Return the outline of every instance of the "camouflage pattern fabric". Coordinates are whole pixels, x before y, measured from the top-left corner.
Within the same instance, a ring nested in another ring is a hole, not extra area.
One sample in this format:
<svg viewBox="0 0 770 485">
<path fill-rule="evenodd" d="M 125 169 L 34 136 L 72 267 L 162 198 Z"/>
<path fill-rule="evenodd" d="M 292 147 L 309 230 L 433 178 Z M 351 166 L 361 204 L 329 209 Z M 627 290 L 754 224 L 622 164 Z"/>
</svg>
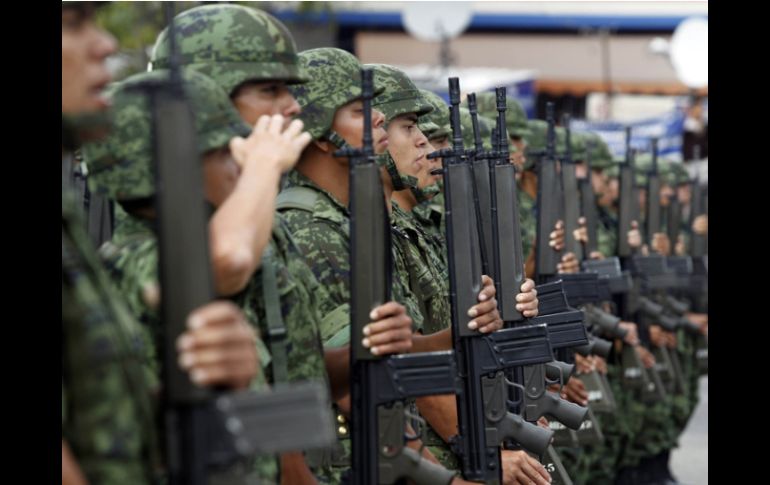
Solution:
<svg viewBox="0 0 770 485">
<path fill-rule="evenodd" d="M 94 192 L 118 200 L 145 198 L 155 194 L 154 168 L 152 164 L 151 127 L 151 115 L 148 97 L 132 89 L 141 83 L 163 79 L 169 74 L 165 70 L 134 75 L 111 88 L 114 118 L 113 130 L 106 139 L 84 145 L 82 150 L 84 159 L 89 171 L 89 187 Z M 190 69 L 183 71 L 185 86 L 194 113 L 198 148 L 201 154 L 209 150 L 227 146 L 230 139 L 236 136 L 247 136 L 252 129 L 243 122 L 224 91 L 212 80 Z"/>
<path fill-rule="evenodd" d="M 310 73 L 311 80 L 305 84 L 292 86 L 292 93 L 302 108 L 299 117 L 303 122 L 305 130 L 316 140 L 328 138 L 336 111 L 343 106 L 361 97 L 361 65 L 356 57 L 342 49 L 323 47 L 304 51 L 299 54 L 299 60 L 304 72 Z M 376 73 L 373 75 L 375 100 L 386 89 Z"/>
<path fill-rule="evenodd" d="M 440 192 L 428 200 L 419 204 L 413 208 L 412 213 L 414 217 L 420 224 L 427 235 L 435 240 L 435 244 L 445 247 L 444 209 L 444 199 L 443 192 Z M 446 257 L 444 254 L 444 264 L 446 265 Z"/>
<path fill-rule="evenodd" d="M 160 444 L 156 433 L 153 396 L 158 390 L 158 382 L 148 362 L 145 336 L 141 328 L 127 310 L 100 265 L 96 253 L 89 240 L 73 194 L 62 190 L 62 439 L 67 441 L 85 476 L 91 483 L 120 484 L 129 482 L 138 484 L 153 483 L 160 471 Z"/>
<path fill-rule="evenodd" d="M 158 289 L 158 253 L 157 240 L 148 222 L 140 220 L 127 214 L 121 210 L 116 215 L 116 227 L 112 240 L 104 244 L 100 250 L 101 255 L 117 288 L 125 297 L 131 311 L 140 321 L 151 338 L 161 338 L 162 323 L 157 302 L 147 298 L 153 289 Z M 257 480 L 261 483 L 276 483 L 278 475 L 278 464 L 274 457 L 262 456 L 255 459 L 252 479 Z M 257 338 L 256 349 L 263 367 L 252 382 L 250 387 L 255 390 L 264 389 L 269 375 L 270 353 L 261 338 Z M 244 313 L 252 324 L 256 323 L 252 311 L 244 307 Z M 267 330 L 262 320 L 257 328 L 259 335 L 266 336 Z M 154 369 L 159 370 L 159 362 L 152 363 Z M 292 338 L 291 331 L 287 330 L 287 337 Z M 249 477 L 240 477 L 247 481 Z"/>
<path fill-rule="evenodd" d="M 515 99 L 510 97 L 506 97 L 506 110 L 505 112 L 506 126 L 509 136 L 521 137 L 528 141 L 529 138 L 532 134 L 528 124 L 528 117 L 522 105 Z M 496 100 L 496 94 L 492 91 L 488 92 L 476 93 L 476 97 L 479 114 L 496 121 L 498 114 Z"/>
<path fill-rule="evenodd" d="M 409 113 L 414 113 L 419 117 L 429 113 L 435 108 L 424 98 L 422 93 L 414 84 L 404 72 L 392 66 L 384 64 L 365 64 L 364 67 L 374 69 L 374 79 L 384 84 L 384 92 L 373 101 L 373 107 L 381 111 L 385 115 L 387 123 L 397 116 Z"/>
<path fill-rule="evenodd" d="M 420 129 L 428 136 L 429 140 L 451 135 L 451 130 L 449 122 L 449 108 L 446 102 L 438 95 L 430 91 L 423 89 L 419 89 L 425 101 L 433 107 L 432 111 L 420 117 Z M 422 123 L 433 123 L 437 128 L 428 133 L 423 128 Z"/>
<path fill-rule="evenodd" d="M 608 168 L 613 165 L 613 157 L 606 142 L 598 134 L 591 132 L 584 132 L 585 142 L 587 146 L 591 142 L 593 145 L 590 156 L 591 165 L 592 169 L 602 170 Z"/>
<path fill-rule="evenodd" d="M 298 64 L 295 42 L 287 28 L 276 18 L 265 12 L 240 5 L 223 4 L 198 6 L 180 13 L 174 18 L 180 62 L 212 78 L 231 96 L 240 84 L 249 81 L 280 80 L 291 84 L 304 82 L 306 78 Z M 164 29 L 159 35 L 153 48 L 150 60 L 152 70 L 169 68 L 169 53 L 168 30 Z"/>
<path fill-rule="evenodd" d="M 618 222 L 616 216 L 611 209 L 597 205 L 597 250 L 607 257 L 615 254 L 617 250 L 617 242 Z"/>
<path fill-rule="evenodd" d="M 537 234 L 537 221 L 535 211 L 536 199 L 532 197 L 523 190 L 520 183 L 517 188 L 517 196 L 519 211 L 520 223 L 522 234 L 522 253 L 525 261 L 528 259 L 535 248 L 535 242 Z"/>
<path fill-rule="evenodd" d="M 451 310 L 449 296 L 449 282 L 448 267 L 445 262 L 446 249 L 428 236 L 411 213 L 400 208 L 397 203 L 393 202 L 392 220 L 394 228 L 393 244 L 398 247 L 396 254 L 405 258 L 401 263 L 397 262 L 395 267 L 406 268 L 410 289 L 419 303 L 424 322 L 423 333 L 427 335 L 449 328 L 451 324 Z M 428 424 L 425 430 L 425 442 L 428 448 L 445 468 L 451 470 L 460 470 L 460 461 L 436 432 Z"/>
<path fill-rule="evenodd" d="M 285 190 L 290 190 L 294 187 L 303 187 L 317 194 L 310 210 L 294 207 L 278 208 L 286 224 L 287 232 L 291 234 L 306 262 L 320 284 L 328 290 L 327 297 L 331 302 L 326 307 L 339 307 L 350 303 L 349 212 L 345 206 L 302 174 L 294 170 L 288 174 Z M 423 322 L 418 303 L 410 293 L 406 269 L 399 262 L 405 261 L 405 257 L 394 243 L 394 263 L 392 298 L 406 307 L 408 315 L 412 318 L 414 330 L 422 329 Z M 340 483 L 345 470 L 350 467 L 351 448 L 350 440 L 343 438 L 330 457 L 324 457 L 320 465 L 312 470 L 322 483 Z M 325 317 L 320 324 L 321 339 L 325 347 L 337 347 L 348 344 L 350 340 L 350 327 L 349 312 L 333 312 L 332 318 Z"/>
<path fill-rule="evenodd" d="M 393 202 L 392 221 L 396 236 L 393 240 L 393 244 L 400 247 L 400 252 L 406 256 L 403 266 L 408 269 L 411 292 L 417 297 L 424 320 L 423 329 L 425 334 L 431 334 L 450 327 L 451 311 L 449 303 L 449 282 L 448 267 L 444 262 L 445 258 L 440 255 L 447 251 L 443 246 L 439 246 L 436 240 L 430 238 L 411 213 L 404 210 L 395 202 Z"/>
</svg>

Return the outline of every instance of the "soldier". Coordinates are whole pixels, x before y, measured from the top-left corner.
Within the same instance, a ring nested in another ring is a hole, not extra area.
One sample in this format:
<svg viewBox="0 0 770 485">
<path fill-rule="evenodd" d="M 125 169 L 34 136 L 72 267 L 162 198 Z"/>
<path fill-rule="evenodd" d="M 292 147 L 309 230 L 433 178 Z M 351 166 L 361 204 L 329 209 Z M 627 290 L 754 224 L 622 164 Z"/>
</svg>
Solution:
<svg viewBox="0 0 770 485">
<path fill-rule="evenodd" d="M 133 76 L 115 87 L 113 101 L 116 122 L 112 135 L 102 142 L 88 144 L 82 149 L 91 174 L 90 183 L 93 191 L 116 200 L 117 224 L 113 239 L 101 248 L 102 256 L 118 288 L 127 299 L 132 312 L 145 326 L 150 336 L 150 349 L 160 340 L 160 326 L 158 283 L 158 245 L 153 229 L 154 213 L 152 201 L 156 191 L 152 169 L 151 124 L 149 107 L 146 98 L 130 90 L 140 83 L 163 78 L 168 73 L 157 71 Z M 210 222 L 210 237 L 215 284 L 221 296 L 227 296 L 228 284 L 236 280 L 240 268 L 232 263 L 234 255 L 240 255 L 242 261 L 259 260 L 259 253 L 252 253 L 256 236 L 244 215 L 253 215 L 256 179 L 249 174 L 256 172 L 255 165 L 287 167 L 292 165 L 310 137 L 301 133 L 301 122 L 297 121 L 282 134 L 279 121 L 264 117 L 252 131 L 240 119 L 226 95 L 216 83 L 195 71 L 187 70 L 185 74 L 186 88 L 195 112 L 200 152 L 203 160 L 206 201 L 215 209 Z M 292 350 L 292 359 L 286 362 L 268 352 L 261 339 L 257 339 L 257 351 L 272 365 L 264 368 L 268 382 L 326 379 L 316 329 L 303 320 L 301 328 L 290 325 L 296 320 L 288 318 L 287 345 Z M 259 323 L 258 334 L 269 336 L 272 330 L 262 308 L 248 300 L 249 291 L 234 300 L 243 308 L 252 323 Z M 221 360 L 229 366 L 245 349 L 228 345 L 226 354 L 208 356 L 209 363 Z M 249 146 L 248 157 L 240 151 L 234 160 L 228 148 L 231 139 L 250 134 L 249 138 L 241 141 Z M 258 469 L 260 481 L 275 481 L 275 464 L 263 458 Z M 211 378 L 205 368 L 192 375 L 195 382 L 206 384 Z M 195 362 L 182 358 L 180 366 L 189 367 Z M 284 271 L 276 271 L 278 280 L 287 279 Z M 217 250 L 228 257 L 217 258 Z M 249 368 L 245 366 L 235 371 L 246 372 Z M 280 372 L 287 375 L 281 379 L 276 377 Z M 295 299 L 301 301 L 301 296 L 291 295 Z M 250 384 L 238 381 L 241 386 Z"/>
<path fill-rule="evenodd" d="M 69 191 L 62 190 L 62 483 L 154 483 L 163 472 L 153 399 L 159 385 L 156 376 L 151 372 L 142 329 L 130 315 L 122 299 L 109 281 L 88 238 L 79 210 Z M 116 48 L 114 40 L 94 24 L 91 2 L 67 2 L 62 4 L 62 100 L 63 132 L 77 133 L 77 125 L 67 124 L 64 117 L 100 112 L 110 105 L 100 91 L 111 80 L 103 62 Z M 195 310 L 188 319 L 188 329 L 179 340 L 208 341 L 213 329 L 239 346 L 247 342 L 253 347 L 254 338 L 243 315 L 234 305 L 224 302 L 213 302 Z M 221 344 L 197 346 L 182 353 L 181 358 L 200 362 L 207 353 L 221 351 Z M 217 364 L 206 369 L 217 377 L 208 382 L 225 385 L 234 377 L 232 370 Z M 258 357 L 255 352 L 240 355 L 238 360 L 244 368 L 256 371 Z M 202 368 L 197 363 L 187 370 L 192 374 Z M 73 147 L 62 145 L 63 155 Z"/>
<path fill-rule="evenodd" d="M 179 43 L 184 61 L 189 67 L 209 76 L 226 91 L 242 119 L 250 125 L 262 116 L 269 115 L 286 125 L 301 110 L 288 86 L 300 84 L 307 81 L 298 63 L 293 39 L 285 26 L 267 13 L 237 5 L 205 5 L 180 13 L 175 19 L 183 33 Z M 243 299 L 268 315 L 272 306 L 279 306 L 286 327 L 316 324 L 320 327 L 322 341 L 326 341 L 324 330 L 348 321 L 349 305 L 328 297 L 326 285 L 321 286 L 308 267 L 302 254 L 294 241 L 284 218 L 277 213 L 273 219 L 269 250 L 262 261 L 262 267 L 272 267 L 285 278 L 278 278 L 278 291 L 273 293 L 262 283 L 262 276 L 253 276 L 254 284 L 250 284 Z M 382 342 L 380 346 L 372 345 L 372 351 L 384 354 L 402 351 L 408 348 L 411 336 L 404 330 L 410 325 L 401 306 L 392 302 L 379 307 L 377 317 L 373 319 L 379 325 L 370 328 L 372 343 Z M 334 398 L 347 394 L 349 369 L 349 346 L 344 345 L 324 348 L 324 357 Z M 153 53 L 153 68 L 163 67 L 169 60 L 166 31 L 159 35 Z M 277 336 L 273 346 L 273 339 L 268 339 L 274 359 L 289 360 L 288 349 Z M 305 467 L 301 454 L 283 454 L 283 472 L 289 467 L 301 469 Z M 280 172 L 269 171 L 270 194 L 277 190 Z M 255 170 L 262 171 L 259 154 L 254 152 Z M 235 145 L 233 151 L 249 152 L 248 147 Z M 277 292 L 280 302 L 270 303 Z M 338 429 L 346 430 L 344 420 Z M 267 201 L 272 212 L 272 198 Z M 306 296 L 293 299 L 292 294 Z"/>
<path fill-rule="evenodd" d="M 524 161 L 520 171 L 521 177 L 518 182 L 518 199 L 522 232 L 522 240 L 523 254 L 525 258 L 525 272 L 528 277 L 533 277 L 535 273 L 535 242 L 537 223 L 535 216 L 535 208 L 537 193 L 537 178 L 535 157 L 545 149 L 545 139 L 547 124 L 541 120 L 530 120 L 528 124 L 531 134 L 527 140 L 528 156 L 523 157 Z M 557 221 L 554 231 L 550 235 L 549 245 L 556 250 L 561 250 L 564 244 L 563 240 L 564 236 L 563 221 Z M 558 270 L 568 272 L 574 271 L 580 266 L 573 253 L 565 253 L 558 265 Z"/>
<path fill-rule="evenodd" d="M 449 329 L 451 321 L 448 268 L 445 261 L 446 247 L 432 238 L 412 214 L 417 202 L 412 191 L 393 191 L 393 224 L 396 236 L 393 241 L 403 249 L 399 252 L 407 257 L 405 266 L 409 272 L 410 289 L 417 297 L 424 320 L 423 333 L 430 334 Z M 430 179 L 428 159 L 424 156 L 433 149 L 417 124 L 418 118 L 429 107 L 422 93 L 402 71 L 387 65 L 373 64 L 376 79 L 384 80 L 386 91 L 376 99 L 375 105 L 385 114 L 388 138 L 388 154 L 393 162 L 389 172 L 393 180 L 412 177 L 417 180 L 418 189 L 425 179 Z M 418 407 L 431 426 L 425 439 L 431 451 L 446 468 L 459 470 L 459 462 L 446 443 L 457 431 L 456 404 L 454 396 L 435 396 L 417 400 Z M 503 483 L 511 483 L 517 479 L 546 483 L 550 477 L 541 464 L 522 451 L 503 450 Z M 533 280 L 526 280 L 517 298 L 519 310 L 529 317 L 537 316 L 537 300 Z M 469 147 L 473 137 L 469 112 L 463 108 L 464 134 L 468 136 Z M 491 121 L 481 118 L 485 129 L 484 138 L 490 144 Z M 485 274 L 482 279 L 489 280 Z"/>
<path fill-rule="evenodd" d="M 350 296 L 349 281 L 349 214 L 347 210 L 349 170 L 347 158 L 334 157 L 334 152 L 340 147 L 361 145 L 363 125 L 360 96 L 360 64 L 354 56 L 342 50 L 333 48 L 321 48 L 302 52 L 299 57 L 313 81 L 293 88 L 302 108 L 301 116 L 314 139 L 303 154 L 294 171 L 289 174 L 287 186 L 279 197 L 279 209 L 283 212 L 296 239 L 314 272 L 324 286 L 330 288 L 331 298 L 339 304 L 348 303 Z M 394 244 L 394 259 L 393 298 L 405 304 L 414 329 L 422 329 L 423 321 L 419 305 L 409 290 L 408 271 L 400 265 L 405 259 L 398 254 L 399 248 Z M 499 328 L 490 310 L 496 306 L 493 287 L 486 286 L 482 291 L 479 304 L 474 307 L 478 315 L 476 321 L 479 327 Z M 432 336 L 414 336 L 413 351 L 448 349 L 451 345 L 451 337 L 446 332 Z M 349 340 L 349 325 L 347 320 L 342 320 L 321 330 L 326 346 L 337 346 Z M 390 141 L 382 128 L 384 117 L 380 111 L 372 109 L 372 134 L 375 153 L 382 154 Z M 380 156 L 382 179 L 388 206 L 394 185 L 402 181 L 400 177 L 395 179 L 388 175 L 385 160 Z M 382 80 L 375 74 L 375 96 L 383 91 Z M 345 466 L 346 457 L 337 457 L 338 468 Z"/>
<path fill-rule="evenodd" d="M 510 150 L 510 154 L 511 162 L 515 164 L 517 169 L 517 179 L 520 178 L 520 172 L 523 168 L 526 161 L 527 138 L 532 136 L 532 132 L 529 127 L 527 114 L 520 103 L 512 97 L 506 97 L 506 109 L 505 113 L 506 127 L 509 137 L 511 143 L 515 149 Z M 497 114 L 495 93 L 491 92 L 477 93 L 477 102 L 479 113 L 493 120 L 497 119 Z"/>
</svg>

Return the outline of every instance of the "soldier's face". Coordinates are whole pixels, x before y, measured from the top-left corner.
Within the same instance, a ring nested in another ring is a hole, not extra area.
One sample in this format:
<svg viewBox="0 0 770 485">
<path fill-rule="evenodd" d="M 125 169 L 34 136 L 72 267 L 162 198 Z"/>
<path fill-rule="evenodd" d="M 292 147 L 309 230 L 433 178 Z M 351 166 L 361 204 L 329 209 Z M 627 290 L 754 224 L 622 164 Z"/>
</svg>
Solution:
<svg viewBox="0 0 770 485">
<path fill-rule="evenodd" d="M 582 161 L 578 161 L 575 165 L 575 173 L 577 178 L 585 178 L 587 175 L 587 167 L 586 163 Z"/>
<path fill-rule="evenodd" d="M 614 202 L 619 199 L 619 178 L 610 178 L 608 184 L 608 188 L 609 196 L 611 197 L 611 201 Z"/>
<path fill-rule="evenodd" d="M 288 126 L 292 117 L 297 116 L 301 110 L 298 103 L 284 81 L 272 81 L 268 82 L 247 82 L 237 87 L 231 98 L 242 119 L 250 126 L 254 126 L 261 115 L 271 115 L 280 114 L 287 118 L 284 127 Z"/>
<path fill-rule="evenodd" d="M 667 184 L 662 184 L 660 191 L 660 207 L 668 207 L 669 203 L 669 198 L 675 194 L 675 191 Z"/>
<path fill-rule="evenodd" d="M 638 195 L 639 206 L 643 208 L 646 206 L 647 192 L 646 188 L 639 188 L 637 189 Z"/>
<path fill-rule="evenodd" d="M 677 193 L 679 201 L 683 204 L 689 204 L 691 199 L 691 188 L 689 184 L 679 185 L 677 188 Z"/>
<path fill-rule="evenodd" d="M 409 113 L 394 117 L 389 123 L 387 129 L 389 141 L 388 151 L 395 162 L 398 169 L 402 174 L 410 175 L 422 179 L 428 171 L 427 154 L 434 150 L 427 139 L 417 125 L 417 114 Z"/>
<path fill-rule="evenodd" d="M 440 150 L 446 148 L 450 148 L 451 146 L 448 135 L 441 136 L 443 137 L 436 138 L 429 140 L 430 143 L 434 150 Z"/>
<path fill-rule="evenodd" d="M 336 112 L 332 125 L 332 129 L 340 135 L 347 143 L 356 148 L 360 148 L 362 145 L 364 122 L 363 111 L 363 102 L 359 99 L 343 106 Z M 383 113 L 376 109 L 372 108 L 372 135 L 374 150 L 376 154 L 380 154 L 384 153 L 388 146 L 389 141 L 384 126 L 385 117 Z"/>
<path fill-rule="evenodd" d="M 235 188 L 240 173 L 240 169 L 238 165 L 231 156 L 229 149 L 225 147 L 207 152 L 203 158 L 204 186 L 205 196 L 207 201 L 218 208 L 229 196 Z"/>
<path fill-rule="evenodd" d="M 97 27 L 94 22 L 92 7 L 62 7 L 62 113 L 73 114 L 93 112 L 105 109 L 110 105 L 102 93 L 104 88 L 112 79 L 105 65 L 105 58 L 116 51 L 116 42 L 112 36 Z"/>
<path fill-rule="evenodd" d="M 432 175 L 431 172 L 442 167 L 442 162 L 441 158 L 426 159 L 427 170 L 423 171 L 420 178 L 418 180 L 418 188 L 425 188 L 438 182 L 442 178 L 441 174 Z M 438 149 L 430 141 L 427 148 L 429 153 Z"/>
<path fill-rule="evenodd" d="M 612 203 L 611 192 L 609 188 L 609 180 L 600 170 L 591 170 L 591 182 L 594 193 L 598 198 L 599 205 L 608 206 Z"/>
<path fill-rule="evenodd" d="M 521 137 L 515 136 L 511 136 L 511 141 L 518 151 L 510 153 L 510 160 L 516 167 L 516 172 L 518 176 L 521 172 L 526 161 L 525 153 L 527 145 L 526 141 Z"/>
</svg>

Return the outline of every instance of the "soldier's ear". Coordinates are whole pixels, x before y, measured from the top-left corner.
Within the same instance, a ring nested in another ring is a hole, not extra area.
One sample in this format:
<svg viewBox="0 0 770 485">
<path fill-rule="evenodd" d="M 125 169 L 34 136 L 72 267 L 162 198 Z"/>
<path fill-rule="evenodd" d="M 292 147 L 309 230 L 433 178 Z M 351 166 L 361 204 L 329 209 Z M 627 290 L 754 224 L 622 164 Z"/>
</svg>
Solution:
<svg viewBox="0 0 770 485">
<path fill-rule="evenodd" d="M 312 143 L 320 150 L 325 153 L 329 153 L 330 151 L 330 144 L 328 141 L 320 140 L 313 140 Z"/>
</svg>

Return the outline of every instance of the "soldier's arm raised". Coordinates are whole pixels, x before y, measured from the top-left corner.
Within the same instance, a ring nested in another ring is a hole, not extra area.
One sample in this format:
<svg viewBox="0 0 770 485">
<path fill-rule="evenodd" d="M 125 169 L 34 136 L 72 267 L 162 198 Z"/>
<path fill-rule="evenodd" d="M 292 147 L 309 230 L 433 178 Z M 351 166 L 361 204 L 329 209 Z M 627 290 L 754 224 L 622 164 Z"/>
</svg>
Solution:
<svg viewBox="0 0 770 485">
<path fill-rule="evenodd" d="M 281 174 L 293 166 L 302 150 L 310 140 L 310 135 L 302 131 L 303 125 L 300 120 L 294 120 L 287 128 L 283 128 L 285 120 L 281 115 L 261 116 L 248 138 L 235 137 L 230 144 L 231 154 L 242 170 L 234 189 L 212 217 L 209 224 L 212 260 L 217 293 L 225 296 L 235 294 L 243 289 L 259 265 L 262 252 L 270 238 L 276 199 Z"/>
</svg>

